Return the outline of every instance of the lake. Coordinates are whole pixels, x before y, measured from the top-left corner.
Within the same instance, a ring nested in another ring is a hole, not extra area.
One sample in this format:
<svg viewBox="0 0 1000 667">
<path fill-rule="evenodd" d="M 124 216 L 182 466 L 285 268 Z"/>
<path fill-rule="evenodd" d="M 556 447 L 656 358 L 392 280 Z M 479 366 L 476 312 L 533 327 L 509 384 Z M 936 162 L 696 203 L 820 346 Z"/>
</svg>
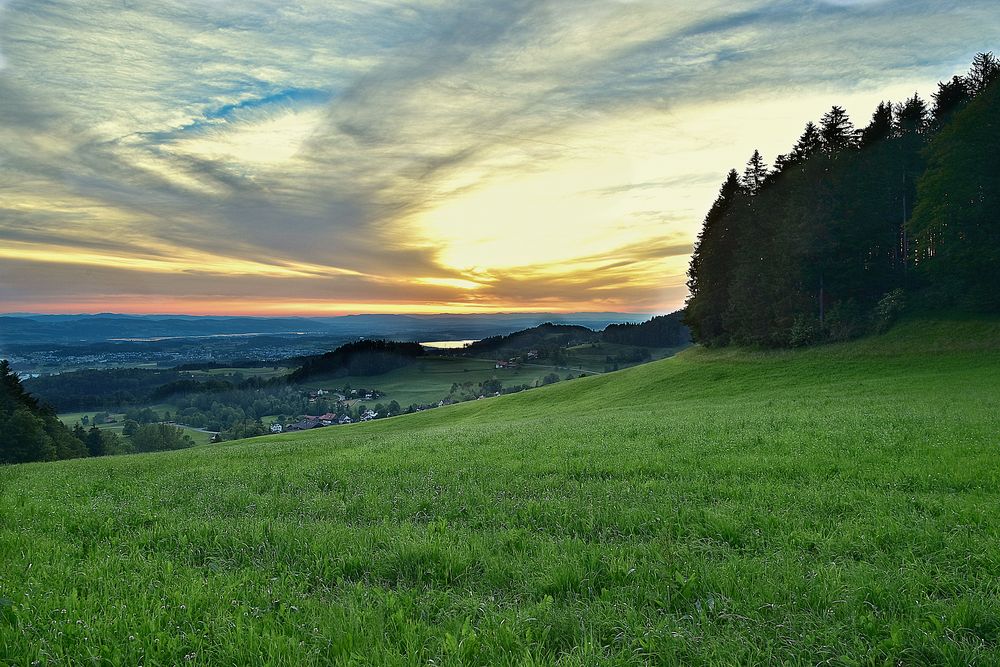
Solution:
<svg viewBox="0 0 1000 667">
<path fill-rule="evenodd" d="M 468 346 L 478 341 L 478 339 L 474 339 L 470 340 L 461 340 L 439 341 L 419 342 L 422 346 L 435 349 L 460 349 Z"/>
</svg>

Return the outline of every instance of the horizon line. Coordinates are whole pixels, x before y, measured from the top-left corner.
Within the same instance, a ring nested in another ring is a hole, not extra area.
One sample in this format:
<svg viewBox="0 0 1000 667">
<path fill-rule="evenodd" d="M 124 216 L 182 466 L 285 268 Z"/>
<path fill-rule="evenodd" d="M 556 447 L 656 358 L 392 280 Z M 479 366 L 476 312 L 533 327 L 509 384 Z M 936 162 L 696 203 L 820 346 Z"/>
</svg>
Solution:
<svg viewBox="0 0 1000 667">
<path fill-rule="evenodd" d="M 145 313 L 101 311 L 83 312 L 60 312 L 20 311 L 0 312 L 0 317 L 37 316 L 89 317 L 104 316 L 150 317 L 235 318 L 280 319 L 332 319 L 346 317 L 379 316 L 429 317 L 446 316 L 473 317 L 505 315 L 633 315 L 652 316 L 670 314 L 684 308 L 678 308 L 674 310 L 661 312 L 643 311 L 568 311 L 546 310 L 475 312 L 450 312 L 446 311 L 425 313 L 359 312 L 333 315 L 325 314 L 293 314 L 285 315 L 263 314 L 197 314 L 178 312 Z"/>
</svg>

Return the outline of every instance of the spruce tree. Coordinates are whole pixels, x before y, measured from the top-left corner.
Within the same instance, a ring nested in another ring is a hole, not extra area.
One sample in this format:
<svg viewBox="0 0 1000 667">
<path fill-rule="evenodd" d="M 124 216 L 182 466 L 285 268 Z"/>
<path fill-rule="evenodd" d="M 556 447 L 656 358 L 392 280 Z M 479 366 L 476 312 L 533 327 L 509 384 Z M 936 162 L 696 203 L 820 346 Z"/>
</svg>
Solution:
<svg viewBox="0 0 1000 667">
<path fill-rule="evenodd" d="M 752 196 L 758 193 L 763 186 L 768 175 L 768 168 L 766 163 L 758 150 L 755 150 L 752 155 L 745 168 L 742 181 L 743 187 L 746 192 Z"/>
<path fill-rule="evenodd" d="M 820 132 L 823 148 L 828 154 L 834 154 L 853 147 L 856 141 L 856 131 L 846 111 L 842 107 L 834 105 L 821 119 Z"/>
<path fill-rule="evenodd" d="M 807 160 L 821 151 L 823 147 L 823 140 L 820 131 L 814 123 L 810 121 L 806 125 L 802 133 L 796 143 L 791 153 L 791 161 L 795 163 L 800 163 Z"/>
<path fill-rule="evenodd" d="M 933 94 L 934 106 L 932 113 L 933 129 L 940 130 L 955 111 L 964 106 L 970 98 L 969 84 L 965 78 L 960 76 L 954 76 L 949 82 L 939 82 L 938 91 Z"/>
<path fill-rule="evenodd" d="M 996 80 L 1000 77 L 1000 63 L 991 51 L 977 54 L 974 59 L 969 73 L 967 79 L 970 91 L 973 96 L 977 96 L 982 93 Z"/>
<path fill-rule="evenodd" d="M 926 104 L 915 92 L 913 97 L 898 105 L 895 110 L 896 118 L 895 126 L 898 134 L 902 136 L 921 134 L 927 130 L 929 122 L 929 112 Z"/>
<path fill-rule="evenodd" d="M 894 129 L 894 120 L 893 107 L 892 103 L 883 101 L 878 106 L 873 114 L 872 119 L 868 126 L 862 130 L 860 142 L 863 147 L 870 146 L 889 138 L 893 135 Z"/>
<path fill-rule="evenodd" d="M 705 221 L 689 270 L 691 295 L 685 317 L 695 339 L 704 344 L 800 345 L 819 340 L 843 339 L 870 331 L 882 299 L 903 287 L 914 302 L 1000 312 L 1000 161 L 1000 76 L 992 56 L 980 54 L 968 79 L 959 76 L 938 85 L 933 110 L 916 94 L 897 106 L 882 101 L 865 130 L 857 134 L 842 107 L 833 107 L 819 126 L 808 124 L 790 154 L 780 156 L 762 184 L 758 176 L 763 161 L 756 152 L 742 177 L 731 171 Z"/>
</svg>

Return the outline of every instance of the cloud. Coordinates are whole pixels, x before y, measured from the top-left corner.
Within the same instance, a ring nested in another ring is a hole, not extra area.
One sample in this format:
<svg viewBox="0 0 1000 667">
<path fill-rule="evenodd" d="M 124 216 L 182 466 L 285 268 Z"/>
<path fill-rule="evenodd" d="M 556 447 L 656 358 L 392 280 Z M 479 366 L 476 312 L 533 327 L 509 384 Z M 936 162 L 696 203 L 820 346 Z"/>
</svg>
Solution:
<svg viewBox="0 0 1000 667">
<path fill-rule="evenodd" d="M 952 8 L 927 0 L 860 3 L 808 1 L 667 3 L 584 0 L 449 0 L 250 2 L 113 0 L 13 0 L 0 6 L 0 191 L 1 279 L 17 273 L 17 293 L 3 292 L 7 303 L 53 302 L 126 292 L 141 279 L 151 294 L 306 301 L 328 295 L 341 302 L 381 304 L 511 304 L 514 299 L 543 303 L 677 305 L 683 296 L 684 256 L 723 175 L 758 146 L 772 156 L 789 145 L 805 121 L 845 98 L 860 122 L 882 94 L 926 87 L 960 69 L 1000 28 L 992 1 L 974 0 Z M 119 266 L 100 270 L 83 258 L 103 258 Z M 211 289 L 194 287 L 212 274 Z M 63 288 L 48 278 L 58 270 Z M 302 276 L 287 267 L 311 267 Z"/>
</svg>

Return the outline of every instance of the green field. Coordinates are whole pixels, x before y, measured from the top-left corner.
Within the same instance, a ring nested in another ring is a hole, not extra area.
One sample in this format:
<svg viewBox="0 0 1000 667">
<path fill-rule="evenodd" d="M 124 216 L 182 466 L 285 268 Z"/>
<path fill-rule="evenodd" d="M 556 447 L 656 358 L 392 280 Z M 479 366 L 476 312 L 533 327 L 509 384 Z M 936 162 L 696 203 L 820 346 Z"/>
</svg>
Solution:
<svg viewBox="0 0 1000 667">
<path fill-rule="evenodd" d="M 526 366 L 516 369 L 495 369 L 495 361 L 490 360 L 435 356 L 421 357 L 410 365 L 376 376 L 356 376 L 320 378 L 310 379 L 302 385 L 306 388 L 336 390 L 347 385 L 381 390 L 386 396 L 370 403 L 387 403 L 395 399 L 404 409 L 412 404 L 422 405 L 436 403 L 448 395 L 453 383 L 472 382 L 476 384 L 494 377 L 501 380 L 504 386 L 539 383 L 549 373 L 556 372 L 562 379 L 571 372 L 567 370 L 559 370 L 551 366 L 541 365 Z"/>
<path fill-rule="evenodd" d="M 585 344 L 565 349 L 566 366 L 573 369 L 591 372 L 605 372 L 608 356 L 613 358 L 621 354 L 639 350 L 649 352 L 651 361 L 665 358 L 677 353 L 684 348 L 638 348 L 634 346 L 603 342 L 598 344 Z M 635 364 L 635 362 L 627 363 L 620 363 L 621 367 Z"/>
<path fill-rule="evenodd" d="M 125 413 L 117 410 L 96 410 L 83 412 L 61 413 L 57 416 L 64 424 L 71 428 L 81 420 L 83 416 L 91 417 L 100 412 L 105 412 L 118 421 L 108 424 L 99 424 L 98 428 L 122 433 Z M 184 430 L 187 435 L 191 437 L 196 445 L 208 444 L 214 435 L 183 425 L 176 425 Z M 168 404 L 155 404 L 148 407 L 159 413 L 168 412 L 174 413 L 178 410 L 175 406 Z"/>
<path fill-rule="evenodd" d="M 183 371 L 187 374 L 196 379 L 202 380 L 213 377 L 227 379 L 238 372 L 246 378 L 257 377 L 264 379 L 270 379 L 286 375 L 294 369 L 286 367 L 231 367 L 229 368 L 213 368 L 204 370 L 188 371 Z"/>
<path fill-rule="evenodd" d="M 686 351 L 672 359 L 509 396 L 375 422 L 165 453 L 0 468 L 0 664 L 391 664 L 398 665 L 611 664 L 1000 665 L 1000 321 L 960 321 L 907 323 L 881 338 L 796 352 Z"/>
</svg>

